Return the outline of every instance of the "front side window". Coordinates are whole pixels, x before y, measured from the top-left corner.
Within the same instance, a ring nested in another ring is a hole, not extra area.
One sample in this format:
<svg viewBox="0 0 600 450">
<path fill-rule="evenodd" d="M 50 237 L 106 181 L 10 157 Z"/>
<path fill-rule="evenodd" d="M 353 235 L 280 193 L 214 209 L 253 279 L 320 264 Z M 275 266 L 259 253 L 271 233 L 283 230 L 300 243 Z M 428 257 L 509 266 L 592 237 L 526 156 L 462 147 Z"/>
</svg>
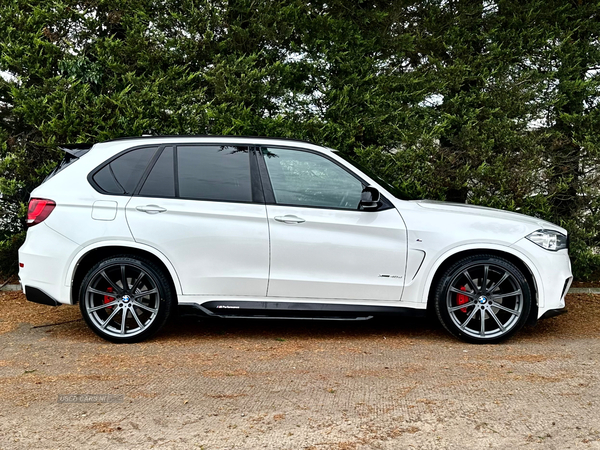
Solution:
<svg viewBox="0 0 600 450">
<path fill-rule="evenodd" d="M 355 210 L 359 209 L 363 185 L 361 181 L 338 165 L 330 160 L 318 154 L 291 149 L 263 148 L 262 151 L 267 167 L 276 202 L 277 204 Z"/>
<path fill-rule="evenodd" d="M 145 147 L 132 150 L 117 157 L 98 171 L 92 176 L 93 180 L 100 189 L 106 193 L 117 195 L 132 195 L 143 174 L 148 164 L 159 147 Z"/>
<path fill-rule="evenodd" d="M 209 145 L 201 145 L 193 146 L 177 146 L 177 168 L 179 195 L 182 198 L 190 199 L 241 202 L 252 202 L 252 197 L 249 147 L 239 146 Z"/>
</svg>

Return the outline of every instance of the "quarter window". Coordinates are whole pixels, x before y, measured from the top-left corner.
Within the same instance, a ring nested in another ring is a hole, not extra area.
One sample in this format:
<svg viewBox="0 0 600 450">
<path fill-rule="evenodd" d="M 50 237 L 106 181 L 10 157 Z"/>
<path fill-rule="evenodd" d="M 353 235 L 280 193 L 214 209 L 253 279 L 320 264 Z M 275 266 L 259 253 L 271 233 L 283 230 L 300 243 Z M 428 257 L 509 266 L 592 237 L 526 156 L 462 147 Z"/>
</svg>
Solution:
<svg viewBox="0 0 600 450">
<path fill-rule="evenodd" d="M 181 198 L 205 200 L 240 202 L 252 202 L 249 151 L 248 147 L 240 146 L 228 146 L 205 145 L 201 146 L 177 146 L 177 165 L 179 194 Z"/>
<path fill-rule="evenodd" d="M 94 182 L 105 192 L 109 194 L 122 195 L 132 195 L 144 172 L 150 160 L 157 150 L 157 147 L 146 147 L 136 149 L 123 154 L 112 161 L 93 175 Z"/>
<path fill-rule="evenodd" d="M 339 166 L 325 157 L 309 152 L 289 149 L 263 148 L 262 151 L 267 167 L 276 202 L 279 204 L 357 210 L 359 207 L 363 185 L 361 181 Z"/>
</svg>

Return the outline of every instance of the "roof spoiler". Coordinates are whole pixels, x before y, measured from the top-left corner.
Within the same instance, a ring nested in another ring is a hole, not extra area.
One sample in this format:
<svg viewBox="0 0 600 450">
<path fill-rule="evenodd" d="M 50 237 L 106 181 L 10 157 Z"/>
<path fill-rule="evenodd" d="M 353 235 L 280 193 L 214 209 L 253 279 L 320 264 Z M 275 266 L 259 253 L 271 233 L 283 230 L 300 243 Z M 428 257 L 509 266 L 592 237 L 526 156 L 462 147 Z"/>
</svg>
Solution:
<svg viewBox="0 0 600 450">
<path fill-rule="evenodd" d="M 85 154 L 92 148 L 94 144 L 86 143 L 82 143 L 78 144 L 66 144 L 58 145 L 57 148 L 65 152 L 64 157 L 46 177 L 42 183 L 51 178 L 74 161 L 78 159 Z"/>
<path fill-rule="evenodd" d="M 64 158 L 65 162 L 69 162 L 73 159 L 77 159 L 85 154 L 92 148 L 94 144 L 90 143 L 80 143 L 76 144 L 64 144 L 58 145 L 58 148 L 66 153 Z"/>
</svg>

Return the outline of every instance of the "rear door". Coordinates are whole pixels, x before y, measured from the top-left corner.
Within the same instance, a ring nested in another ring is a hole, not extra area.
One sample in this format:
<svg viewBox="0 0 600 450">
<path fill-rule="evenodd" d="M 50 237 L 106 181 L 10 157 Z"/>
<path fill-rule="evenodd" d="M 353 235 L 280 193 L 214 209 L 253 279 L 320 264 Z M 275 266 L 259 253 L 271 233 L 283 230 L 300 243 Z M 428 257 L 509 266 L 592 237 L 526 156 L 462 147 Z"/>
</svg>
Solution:
<svg viewBox="0 0 600 450">
<path fill-rule="evenodd" d="M 388 203 L 382 203 L 378 211 L 361 211 L 359 203 L 365 182 L 337 162 L 323 154 L 302 149 L 264 147 L 262 151 L 261 174 L 264 182 L 271 241 L 271 264 L 268 297 L 276 297 L 396 301 L 400 300 L 404 283 L 407 241 L 405 225 L 397 210 Z"/>
<path fill-rule="evenodd" d="M 248 145 L 176 145 L 163 147 L 153 162 L 152 168 L 126 207 L 127 219 L 135 240 L 159 249 L 171 262 L 179 275 L 184 295 L 266 296 L 269 265 L 269 240 L 265 206 L 257 174 L 256 156 Z"/>
</svg>

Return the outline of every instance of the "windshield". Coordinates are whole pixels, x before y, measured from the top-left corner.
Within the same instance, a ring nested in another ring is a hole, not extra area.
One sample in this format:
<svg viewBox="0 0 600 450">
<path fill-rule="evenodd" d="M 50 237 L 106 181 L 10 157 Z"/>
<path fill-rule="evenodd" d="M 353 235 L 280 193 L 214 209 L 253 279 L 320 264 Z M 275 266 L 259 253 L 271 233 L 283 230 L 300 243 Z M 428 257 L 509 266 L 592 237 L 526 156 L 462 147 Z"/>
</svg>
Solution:
<svg viewBox="0 0 600 450">
<path fill-rule="evenodd" d="M 397 188 L 387 181 L 372 171 L 370 169 L 366 168 L 338 150 L 332 150 L 334 153 L 374 180 L 382 186 L 397 198 L 404 200 L 411 200 Z"/>
</svg>

